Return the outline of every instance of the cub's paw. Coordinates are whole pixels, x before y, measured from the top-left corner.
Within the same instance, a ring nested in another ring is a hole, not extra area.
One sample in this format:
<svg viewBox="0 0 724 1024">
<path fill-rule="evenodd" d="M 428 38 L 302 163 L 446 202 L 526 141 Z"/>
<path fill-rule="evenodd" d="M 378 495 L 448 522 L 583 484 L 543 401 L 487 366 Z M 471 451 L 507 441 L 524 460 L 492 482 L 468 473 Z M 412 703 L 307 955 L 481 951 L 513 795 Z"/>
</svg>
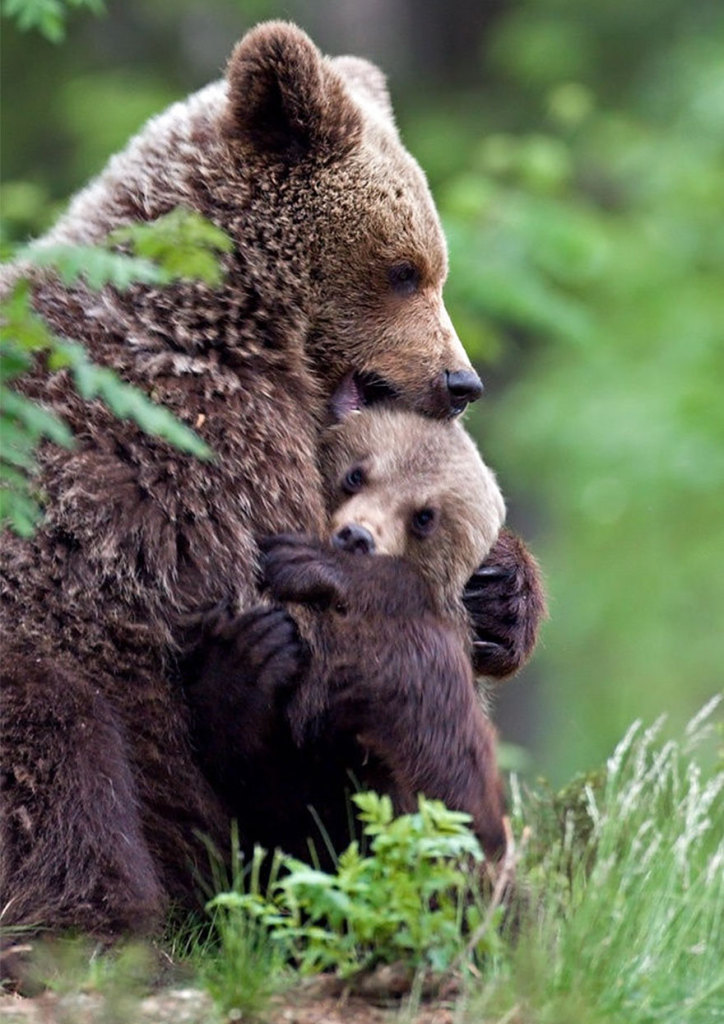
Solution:
<svg viewBox="0 0 724 1024">
<path fill-rule="evenodd" d="M 344 568 L 339 555 L 322 542 L 304 535 L 280 535 L 265 539 L 260 545 L 263 556 L 263 569 L 264 579 L 271 593 L 277 600 L 298 603 L 325 610 L 331 607 L 341 609 L 346 605 L 346 584 Z"/>
<path fill-rule="evenodd" d="M 242 681 L 247 686 L 270 693 L 292 686 L 306 666 L 307 650 L 298 633 L 296 625 L 286 611 L 280 608 L 259 607 L 240 615 L 233 615 L 227 608 L 219 609 L 214 616 L 208 619 L 200 654 L 202 676 L 216 678 L 220 685 L 232 686 Z"/>
<path fill-rule="evenodd" d="M 487 558 L 468 581 L 463 594 L 463 601 L 468 612 L 473 630 L 473 667 L 476 674 L 499 678 L 511 675 L 525 664 L 534 649 L 541 621 L 547 612 L 540 573 L 536 562 L 519 539 L 507 530 L 503 530 Z"/>
</svg>

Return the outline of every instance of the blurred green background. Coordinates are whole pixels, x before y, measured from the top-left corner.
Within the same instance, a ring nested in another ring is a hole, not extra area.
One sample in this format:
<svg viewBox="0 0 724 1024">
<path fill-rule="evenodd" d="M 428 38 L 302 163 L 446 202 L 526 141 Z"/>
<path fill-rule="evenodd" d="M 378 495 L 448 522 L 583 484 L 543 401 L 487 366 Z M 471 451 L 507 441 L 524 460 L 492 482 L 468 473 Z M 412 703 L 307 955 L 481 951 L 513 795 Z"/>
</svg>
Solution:
<svg viewBox="0 0 724 1024">
<path fill-rule="evenodd" d="M 486 381 L 486 395 L 467 418 L 509 499 L 509 522 L 527 538 L 543 565 L 552 613 L 533 664 L 498 693 L 496 715 L 504 740 L 527 748 L 529 770 L 559 780 L 601 762 L 632 719 L 667 713 L 673 730 L 723 685 L 724 643 L 724 7 L 719 0 L 447 0 L 436 3 L 402 0 L 117 0 L 101 15 L 72 12 L 65 42 L 57 46 L 4 20 L 2 38 L 4 248 L 42 231 L 73 192 L 153 113 L 218 75 L 235 40 L 262 17 L 286 17 L 301 23 L 326 52 L 367 55 L 387 71 L 403 138 L 426 169 L 448 232 L 452 264 L 446 299 L 457 328 Z"/>
</svg>

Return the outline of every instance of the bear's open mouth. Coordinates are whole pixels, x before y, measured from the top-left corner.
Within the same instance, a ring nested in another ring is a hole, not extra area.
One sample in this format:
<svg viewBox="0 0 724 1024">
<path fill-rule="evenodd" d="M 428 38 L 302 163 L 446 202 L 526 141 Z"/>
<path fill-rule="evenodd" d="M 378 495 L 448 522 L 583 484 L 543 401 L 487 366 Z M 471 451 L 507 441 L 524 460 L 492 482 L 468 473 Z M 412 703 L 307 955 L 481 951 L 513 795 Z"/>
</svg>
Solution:
<svg viewBox="0 0 724 1024">
<path fill-rule="evenodd" d="M 351 413 L 358 411 L 368 406 L 385 401 L 393 401 L 399 398 L 399 392 L 383 378 L 372 373 L 359 373 L 353 372 L 345 376 L 338 385 L 331 397 L 330 404 L 333 415 L 336 420 L 342 420 Z"/>
<path fill-rule="evenodd" d="M 390 401 L 399 398 L 399 391 L 383 378 L 371 373 L 367 374 L 353 374 L 353 380 L 361 397 L 363 406 L 372 405 L 384 401 Z"/>
</svg>

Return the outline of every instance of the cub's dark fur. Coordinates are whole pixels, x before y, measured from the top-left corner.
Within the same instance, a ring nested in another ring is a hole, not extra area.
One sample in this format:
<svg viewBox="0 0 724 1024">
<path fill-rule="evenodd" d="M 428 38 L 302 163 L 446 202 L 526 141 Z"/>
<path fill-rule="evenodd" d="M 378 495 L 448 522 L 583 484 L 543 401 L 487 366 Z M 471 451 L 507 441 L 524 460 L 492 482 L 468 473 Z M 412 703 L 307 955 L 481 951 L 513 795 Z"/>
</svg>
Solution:
<svg viewBox="0 0 724 1024">
<path fill-rule="evenodd" d="M 504 517 L 504 504 L 494 478 L 459 423 L 431 422 L 409 412 L 375 407 L 354 414 L 324 434 L 321 449 L 332 545 L 288 535 L 268 542 L 265 577 L 273 598 L 306 607 L 311 648 L 304 657 L 292 625 L 282 610 L 258 611 L 236 621 L 223 615 L 208 636 L 189 688 L 200 756 L 216 786 L 242 821 L 258 815 L 254 833 L 267 844 L 300 854 L 309 836 L 322 840 L 309 807 L 336 844 L 350 838 L 344 786 L 348 776 L 393 794 L 398 811 L 413 809 L 419 791 L 472 814 L 475 829 L 489 854 L 499 854 L 504 840 L 501 789 L 496 767 L 494 731 L 480 705 L 470 663 L 468 626 L 461 596 L 465 581 L 494 543 Z M 264 805 L 255 805 L 256 779 L 266 783 Z M 252 685 L 246 685 L 249 665 L 255 665 Z"/>
</svg>

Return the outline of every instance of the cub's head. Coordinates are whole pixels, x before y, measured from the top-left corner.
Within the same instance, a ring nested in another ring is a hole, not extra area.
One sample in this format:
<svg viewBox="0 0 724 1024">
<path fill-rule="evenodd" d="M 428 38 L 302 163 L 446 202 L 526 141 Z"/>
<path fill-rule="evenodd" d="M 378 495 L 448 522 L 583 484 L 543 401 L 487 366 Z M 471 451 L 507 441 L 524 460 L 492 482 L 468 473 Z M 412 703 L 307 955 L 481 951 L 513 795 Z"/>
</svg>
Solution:
<svg viewBox="0 0 724 1024">
<path fill-rule="evenodd" d="M 446 244 L 424 174 L 399 140 L 383 75 L 373 64 L 355 57 L 325 58 L 301 30 L 284 22 L 270 22 L 256 27 L 238 45 L 229 62 L 227 107 L 222 124 L 235 160 L 244 166 L 262 215 L 260 246 L 266 254 L 275 253 L 273 272 L 304 282 L 309 323 L 305 352 L 329 395 L 347 376 L 354 382 L 358 408 L 382 399 L 393 399 L 430 417 L 453 417 L 482 392 L 482 386 L 461 345 L 443 303 L 442 291 L 447 271 Z"/>
<path fill-rule="evenodd" d="M 484 464 L 471 438 L 457 421 L 435 422 L 395 407 L 380 405 L 352 414 L 326 432 L 321 448 L 330 519 L 330 539 L 335 546 L 354 553 L 394 555 L 406 559 L 429 584 L 433 595 L 446 612 L 458 610 L 464 584 L 489 551 L 505 518 L 505 505 L 492 471 Z"/>
</svg>

